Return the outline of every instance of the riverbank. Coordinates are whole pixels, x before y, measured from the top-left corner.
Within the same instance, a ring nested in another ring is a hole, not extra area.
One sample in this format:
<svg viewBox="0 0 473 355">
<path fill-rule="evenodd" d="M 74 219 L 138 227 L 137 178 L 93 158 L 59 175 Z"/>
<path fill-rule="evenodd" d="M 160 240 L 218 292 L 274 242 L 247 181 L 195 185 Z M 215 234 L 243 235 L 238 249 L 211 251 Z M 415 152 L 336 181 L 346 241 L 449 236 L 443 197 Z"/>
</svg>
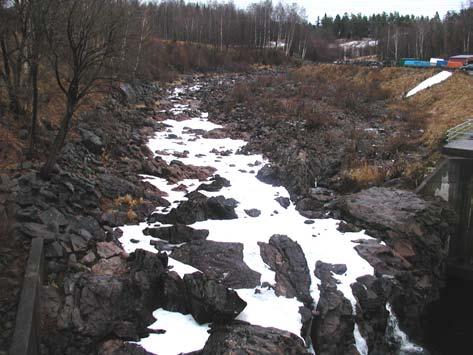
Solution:
<svg viewBox="0 0 473 355">
<path fill-rule="evenodd" d="M 368 190 L 365 194 L 336 198 L 328 188 L 317 189 L 312 185 L 313 176 L 297 167 L 290 175 L 310 185 L 312 196 L 300 194 L 282 175 L 290 170 L 273 171 L 282 162 L 271 155 L 269 161 L 254 148 L 254 137 L 271 126 L 241 128 L 245 121 L 231 122 L 229 113 L 219 108 L 228 83 L 268 76 L 264 73 L 211 76 L 176 84 L 171 92 L 155 86 L 125 88 L 124 93 L 80 119 L 78 133 L 67 147 L 56 176 L 50 181 L 41 181 L 33 171 L 9 180 L 14 193 L 8 198 L 8 215 L 15 220 L 10 231 L 15 238 L 23 240 L 40 236 L 46 240 L 48 278 L 46 287 L 44 348 L 52 354 L 75 353 L 145 353 L 125 341 L 147 339 L 155 346 L 159 337 L 167 339 L 161 347 L 182 346 L 173 328 L 159 333 L 172 322 L 178 328 L 191 325 L 187 330 L 199 329 L 195 348 L 181 351 L 199 350 L 200 345 L 209 353 L 224 345 L 211 336 L 207 344 L 205 324 L 213 323 L 212 334 L 237 340 L 238 346 L 243 347 L 241 333 L 249 331 L 261 351 L 270 345 L 268 339 L 281 339 L 281 347 L 271 348 L 273 353 L 285 353 L 287 344 L 303 351 L 312 342 L 319 352 L 347 351 L 364 353 L 365 346 L 388 353 L 402 346 L 402 337 L 385 338 L 387 328 L 394 334 L 395 314 L 409 334 L 417 325 L 414 319 L 435 296 L 442 281 L 442 261 L 450 220 L 445 207 L 393 189 Z M 277 146 L 281 140 L 264 137 L 264 144 Z M 148 338 L 154 315 L 159 319 Z M 228 121 L 223 127 L 216 125 L 226 115 Z M 205 113 L 212 101 L 216 104 L 207 117 Z M 231 322 L 235 318 L 252 324 Z M 430 251 L 422 254 L 417 251 L 427 247 Z M 413 305 L 403 314 L 404 304 Z M 332 211 L 331 219 L 326 219 L 326 211 Z M 345 217 L 348 223 L 340 223 L 339 217 Z M 327 326 L 336 320 L 336 329 Z M 358 214 L 367 206 L 377 206 Z M 204 325 L 196 327 L 194 319 Z M 305 208 L 299 208 L 305 197 Z M 268 330 L 269 325 L 281 330 Z M 176 311 L 187 315 L 183 319 Z"/>
</svg>

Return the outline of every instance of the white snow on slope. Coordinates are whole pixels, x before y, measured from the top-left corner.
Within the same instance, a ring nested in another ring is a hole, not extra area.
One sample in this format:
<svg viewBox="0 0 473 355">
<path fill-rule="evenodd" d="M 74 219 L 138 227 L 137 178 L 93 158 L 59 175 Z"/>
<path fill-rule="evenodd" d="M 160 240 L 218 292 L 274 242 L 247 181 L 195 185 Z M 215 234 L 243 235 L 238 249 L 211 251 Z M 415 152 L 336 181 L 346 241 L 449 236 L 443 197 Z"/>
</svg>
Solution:
<svg viewBox="0 0 473 355">
<path fill-rule="evenodd" d="M 359 40 L 341 43 L 340 42 L 339 46 L 346 49 L 357 48 L 361 48 L 374 47 L 378 45 L 378 41 L 376 40 L 371 39 L 367 39 Z"/>
<path fill-rule="evenodd" d="M 452 74 L 451 72 L 447 71 L 443 71 L 439 73 L 424 81 L 411 90 L 406 94 L 406 98 L 414 95 L 421 91 L 426 89 L 432 86 L 440 83 L 444 81 L 449 78 Z"/>
<path fill-rule="evenodd" d="M 159 151 L 161 157 L 168 162 L 175 159 L 171 153 L 188 151 L 188 158 L 179 158 L 183 163 L 199 166 L 214 166 L 219 174 L 230 181 L 231 185 L 215 193 L 200 191 L 208 196 L 223 195 L 227 198 L 234 198 L 240 203 L 236 209 L 238 220 L 209 220 L 192 224 L 193 228 L 209 230 L 208 240 L 223 242 L 237 242 L 243 244 L 244 261 L 249 267 L 262 275 L 261 282 L 275 283 L 275 273 L 262 261 L 258 242 L 268 242 L 273 234 L 284 234 L 299 244 L 305 253 L 311 277 L 310 292 L 316 303 L 319 298 L 318 286 L 321 281 L 314 276 L 315 263 L 319 260 L 328 263 L 347 264 L 347 272 L 343 275 L 334 275 L 340 282 L 338 289 L 351 301 L 354 311 L 356 302 L 350 286 L 360 276 L 374 273 L 373 268 L 356 253 L 354 239 L 372 239 L 364 233 L 341 233 L 336 229 L 340 221 L 332 219 L 314 220 L 313 224 L 304 223 L 307 219 L 299 214 L 292 203 L 286 210 L 274 198 L 290 196 L 284 187 L 276 187 L 260 182 L 255 175 L 266 162 L 262 155 L 248 155 L 234 154 L 247 143 L 243 140 L 221 139 L 204 139 L 190 132 L 189 128 L 207 130 L 222 127 L 209 122 L 205 112 L 198 117 L 183 121 L 169 120 L 164 121 L 170 127 L 162 132 L 157 132 L 148 145 L 153 152 Z M 248 303 L 247 308 L 236 318 L 257 325 L 274 327 L 300 335 L 301 319 L 298 309 L 302 304 L 295 298 L 291 299 L 276 296 L 274 291 L 261 287 L 257 287 L 258 292 L 252 289 L 237 289 L 238 295 Z M 154 314 L 158 319 L 153 328 L 166 329 L 166 334 L 152 334 L 139 342 L 146 350 L 163 354 L 175 354 L 201 349 L 208 337 L 205 326 L 199 325 L 192 317 L 159 309 Z M 138 225 L 122 226 L 123 236 L 120 240 L 127 253 L 140 248 L 153 252 L 158 252 L 149 242 L 158 239 L 143 235 L 142 231 L 150 225 L 142 223 Z M 160 178 L 149 176 L 143 178 L 169 194 L 168 198 L 174 208 L 185 199 L 185 192 L 171 190 L 181 183 L 189 187 L 189 191 L 195 190 L 201 182 L 194 180 L 185 180 L 173 185 Z M 180 276 L 197 270 L 170 258 L 169 263 Z M 356 326 L 354 333 L 356 345 L 361 354 L 367 354 L 366 343 Z M 179 94 L 186 91 L 180 88 L 173 91 L 171 98 L 176 101 L 175 107 L 181 109 L 183 104 L 178 102 Z M 254 218 L 248 217 L 244 210 L 255 208 L 261 210 L 261 216 Z M 214 148 L 218 151 L 231 150 L 232 154 L 223 157 L 211 152 Z M 191 339 L 190 343 L 181 341 L 183 332 L 175 329 L 185 329 L 185 335 Z M 177 139 L 168 139 L 171 134 L 177 135 Z M 198 90 L 199 86 L 194 86 L 190 92 Z M 156 212 L 164 212 L 162 207 Z"/>
</svg>

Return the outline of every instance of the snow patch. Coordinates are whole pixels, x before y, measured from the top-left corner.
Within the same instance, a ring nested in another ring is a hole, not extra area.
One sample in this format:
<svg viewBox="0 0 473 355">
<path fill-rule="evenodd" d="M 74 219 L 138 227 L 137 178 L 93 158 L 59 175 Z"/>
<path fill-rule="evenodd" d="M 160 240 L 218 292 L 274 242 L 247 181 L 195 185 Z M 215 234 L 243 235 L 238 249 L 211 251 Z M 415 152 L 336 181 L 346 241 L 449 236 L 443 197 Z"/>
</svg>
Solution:
<svg viewBox="0 0 473 355">
<path fill-rule="evenodd" d="M 275 273 L 262 261 L 258 242 L 268 243 L 273 234 L 284 234 L 299 244 L 304 252 L 310 272 L 311 279 L 310 292 L 316 304 L 319 298 L 318 286 L 320 281 L 314 274 L 315 265 L 318 260 L 328 263 L 348 265 L 345 275 L 334 275 L 341 283 L 336 287 L 351 301 L 353 308 L 356 303 L 350 286 L 358 277 L 374 273 L 373 267 L 355 252 L 353 239 L 372 239 L 364 233 L 342 233 L 337 230 L 340 220 L 328 219 L 315 220 L 314 224 L 304 223 L 307 219 L 299 214 L 292 203 L 286 210 L 276 201 L 275 197 L 290 197 L 285 187 L 276 187 L 263 183 L 256 178 L 256 173 L 266 161 L 261 154 L 245 155 L 235 153 L 247 143 L 243 140 L 223 139 L 205 139 L 191 129 L 207 131 L 222 127 L 209 121 L 207 113 L 197 113 L 197 117 L 182 121 L 168 120 L 163 122 L 170 127 L 163 132 L 157 132 L 147 146 L 168 163 L 176 159 L 171 153 L 189 151 L 187 157 L 178 159 L 185 164 L 200 166 L 211 166 L 216 168 L 216 173 L 229 180 L 232 185 L 217 192 L 201 192 L 208 196 L 223 195 L 227 198 L 235 198 L 239 203 L 236 209 L 238 220 L 208 220 L 195 223 L 190 227 L 209 230 L 208 240 L 223 242 L 237 242 L 243 244 L 243 260 L 249 267 L 262 275 L 261 282 L 275 283 Z M 303 305 L 295 298 L 278 297 L 273 290 L 259 287 L 255 289 L 240 289 L 235 291 L 249 304 L 237 318 L 258 325 L 286 330 L 299 336 L 302 325 L 298 307 Z M 189 316 L 159 310 L 154 313 L 159 320 L 152 326 L 168 330 L 166 334 L 158 335 L 154 334 L 138 342 L 148 351 L 157 351 L 161 354 L 173 354 L 201 350 L 208 336 L 205 326 L 200 326 Z M 149 243 L 160 240 L 143 234 L 143 229 L 149 226 L 146 222 L 138 225 L 119 227 L 124 231 L 120 240 L 125 250 L 130 253 L 139 248 L 156 253 L 157 249 Z M 177 207 L 180 201 L 186 200 L 185 192 L 172 190 L 179 184 L 184 184 L 193 192 L 201 182 L 196 180 L 186 180 L 170 185 L 165 179 L 143 175 L 144 179 L 168 194 L 167 199 L 172 203 L 171 207 Z M 176 88 L 170 96 L 176 102 L 170 111 L 175 113 L 186 109 L 186 105 L 177 102 L 185 91 L 197 91 L 201 87 L 197 85 L 188 89 Z M 170 258 L 169 263 L 180 276 L 197 271 L 197 269 Z M 358 351 L 365 353 L 366 343 L 355 326 L 354 334 Z M 248 217 L 244 209 L 260 209 L 261 215 L 255 218 Z M 228 156 L 222 156 L 214 151 L 232 151 Z M 181 341 L 182 334 L 188 334 L 185 342 Z M 169 139 L 170 134 L 176 135 L 178 139 Z M 156 212 L 163 212 L 163 208 L 158 208 Z M 257 160 L 261 165 L 255 166 Z"/>
<path fill-rule="evenodd" d="M 452 74 L 451 72 L 447 71 L 443 71 L 439 73 L 424 81 L 411 90 L 406 94 L 406 97 L 410 97 L 416 94 L 421 91 L 426 89 L 432 86 L 440 83 L 444 81 L 449 78 Z"/>
<path fill-rule="evenodd" d="M 162 355 L 175 355 L 179 353 L 186 353 L 202 349 L 207 341 L 209 334 L 208 335 L 209 324 L 200 325 L 195 321 L 191 315 L 185 315 L 175 312 L 169 312 L 162 309 L 157 309 L 152 315 L 158 320 L 150 326 L 150 329 L 156 330 L 160 329 L 165 330 L 165 334 L 151 334 L 147 338 L 143 338 L 137 343 L 150 352 Z"/>
</svg>

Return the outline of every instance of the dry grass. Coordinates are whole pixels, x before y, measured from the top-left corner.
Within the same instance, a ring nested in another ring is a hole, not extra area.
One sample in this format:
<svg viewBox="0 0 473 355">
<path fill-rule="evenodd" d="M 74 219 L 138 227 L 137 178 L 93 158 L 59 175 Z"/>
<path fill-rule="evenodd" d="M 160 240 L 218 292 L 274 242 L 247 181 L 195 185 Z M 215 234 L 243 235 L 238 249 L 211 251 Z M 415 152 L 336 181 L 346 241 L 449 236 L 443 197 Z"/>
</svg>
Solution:
<svg viewBox="0 0 473 355">
<path fill-rule="evenodd" d="M 126 194 L 128 195 L 117 197 L 113 202 L 114 204 L 117 208 L 124 205 L 130 207 L 130 208 L 134 207 L 143 203 L 143 198 L 133 198 L 130 194 Z"/>
<path fill-rule="evenodd" d="M 385 181 L 386 177 L 386 171 L 384 168 L 374 165 L 372 165 L 367 162 L 363 162 L 358 167 L 347 170 L 342 173 L 342 176 L 350 183 L 356 185 L 356 187 L 363 188 L 375 185 L 378 185 Z"/>
<path fill-rule="evenodd" d="M 424 139 L 425 143 L 433 147 L 438 145 L 444 138 L 447 130 L 463 122 L 467 119 L 473 117 L 473 77 L 467 75 L 462 73 L 455 73 L 453 76 L 441 84 L 432 87 L 417 94 L 408 100 L 418 107 L 420 110 L 424 110 L 430 113 L 431 117 L 428 121 Z"/>
</svg>

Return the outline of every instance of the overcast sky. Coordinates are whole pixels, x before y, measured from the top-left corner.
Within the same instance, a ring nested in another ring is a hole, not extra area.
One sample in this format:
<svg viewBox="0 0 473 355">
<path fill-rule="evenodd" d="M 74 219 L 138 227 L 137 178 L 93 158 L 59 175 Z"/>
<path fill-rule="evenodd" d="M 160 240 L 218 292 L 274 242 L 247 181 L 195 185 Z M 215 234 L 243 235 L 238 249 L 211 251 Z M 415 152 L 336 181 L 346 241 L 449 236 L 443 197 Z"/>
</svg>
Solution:
<svg viewBox="0 0 473 355">
<path fill-rule="evenodd" d="M 294 0 L 286 0 L 286 3 L 296 2 L 307 10 L 308 20 L 314 23 L 318 15 L 322 17 L 325 13 L 334 16 L 337 14 L 349 13 L 360 13 L 368 15 L 374 13 L 380 13 L 384 11 L 389 12 L 397 11 L 403 14 L 408 14 L 433 16 L 437 10 L 442 17 L 448 10 L 459 10 L 463 3 L 467 3 L 467 0 Z M 256 1 L 252 0 L 233 0 L 237 6 L 245 7 L 249 4 Z M 274 4 L 278 0 L 273 0 Z"/>
</svg>

